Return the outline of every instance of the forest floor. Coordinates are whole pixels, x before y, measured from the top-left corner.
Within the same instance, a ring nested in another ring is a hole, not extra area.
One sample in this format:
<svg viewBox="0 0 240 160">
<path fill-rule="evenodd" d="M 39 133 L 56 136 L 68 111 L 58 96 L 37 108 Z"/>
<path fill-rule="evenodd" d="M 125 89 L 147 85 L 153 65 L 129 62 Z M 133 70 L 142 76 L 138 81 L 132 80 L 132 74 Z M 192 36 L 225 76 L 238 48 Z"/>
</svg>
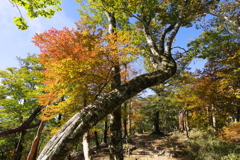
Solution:
<svg viewBox="0 0 240 160">
<path fill-rule="evenodd" d="M 124 160 L 183 160 L 184 158 L 184 148 L 178 143 L 176 139 L 171 138 L 169 135 L 163 136 L 156 135 L 142 134 L 138 134 L 133 136 L 128 140 L 129 142 L 125 144 L 124 145 Z M 109 158 L 109 152 L 107 148 L 103 147 L 98 153 L 93 156 L 93 160 L 108 160 Z"/>
</svg>

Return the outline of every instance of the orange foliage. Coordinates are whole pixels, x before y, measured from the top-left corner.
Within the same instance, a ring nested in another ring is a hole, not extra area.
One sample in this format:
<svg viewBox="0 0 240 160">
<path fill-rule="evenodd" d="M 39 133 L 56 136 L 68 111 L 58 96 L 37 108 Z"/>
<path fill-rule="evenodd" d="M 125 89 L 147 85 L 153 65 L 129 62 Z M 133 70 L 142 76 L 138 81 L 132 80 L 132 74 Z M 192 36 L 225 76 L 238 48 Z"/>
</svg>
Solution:
<svg viewBox="0 0 240 160">
<path fill-rule="evenodd" d="M 226 142 L 229 143 L 239 143 L 240 145 L 240 122 L 236 123 L 234 123 L 226 127 L 224 127 L 224 129 L 220 132 L 221 134 L 220 133 L 220 138 L 221 140 Z"/>
<path fill-rule="evenodd" d="M 50 119 L 56 115 L 63 112 L 71 116 L 75 112 L 82 108 L 83 101 L 90 103 L 96 99 L 100 95 L 110 91 L 110 87 L 107 86 L 112 80 L 111 71 L 115 64 L 125 64 L 130 62 L 130 57 L 136 53 L 135 48 L 129 45 L 131 43 L 130 34 L 120 31 L 113 34 L 104 34 L 105 31 L 101 29 L 95 29 L 79 22 L 77 25 L 79 30 L 64 28 L 61 30 L 57 30 L 53 28 L 40 34 L 36 34 L 33 38 L 33 43 L 39 47 L 42 53 L 38 56 L 43 60 L 41 62 L 45 68 L 44 72 L 46 79 L 43 83 L 45 83 L 47 93 L 40 97 L 39 102 L 43 105 L 49 105 L 43 112 L 45 115 L 44 120 Z M 65 97 L 66 101 L 60 102 L 59 101 L 62 97 Z M 128 73 L 122 72 L 124 74 Z"/>
</svg>

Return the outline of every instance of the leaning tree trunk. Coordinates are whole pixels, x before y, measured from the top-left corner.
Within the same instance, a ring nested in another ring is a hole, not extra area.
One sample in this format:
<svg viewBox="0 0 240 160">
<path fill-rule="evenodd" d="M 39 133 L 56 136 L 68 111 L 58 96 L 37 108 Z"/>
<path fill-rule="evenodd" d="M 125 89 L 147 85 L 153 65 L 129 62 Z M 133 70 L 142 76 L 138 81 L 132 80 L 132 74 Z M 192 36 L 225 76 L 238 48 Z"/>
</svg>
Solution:
<svg viewBox="0 0 240 160">
<path fill-rule="evenodd" d="M 141 75 L 131 80 L 127 83 L 107 94 L 100 99 L 95 101 L 93 104 L 89 105 L 77 113 L 71 118 L 66 123 L 50 140 L 42 151 L 37 160 L 60 160 L 64 158 L 73 147 L 77 141 L 78 138 L 82 136 L 86 132 L 109 114 L 113 112 L 115 108 L 116 108 L 126 101 L 145 89 L 151 86 L 156 85 L 163 82 L 172 76 L 176 71 L 176 65 L 173 60 L 168 62 L 167 70 L 159 70 L 154 72 Z"/>
<path fill-rule="evenodd" d="M 35 137 L 32 143 L 32 145 L 28 155 L 27 160 L 31 160 L 36 159 L 37 151 L 39 143 L 39 142 L 43 128 L 44 128 L 44 121 L 41 121 L 41 122 L 38 129 Z"/>
<path fill-rule="evenodd" d="M 181 25 L 182 18 L 181 14 L 175 24 L 168 27 L 163 31 L 158 43 L 160 47 L 156 48 L 157 44 L 155 42 L 151 37 L 151 34 L 148 29 L 148 23 L 144 23 L 144 33 L 151 52 L 149 55 L 153 57 L 151 61 L 156 70 L 150 73 L 143 74 L 136 77 L 125 83 L 113 90 L 109 93 L 101 97 L 92 104 L 89 105 L 77 113 L 72 117 L 66 123 L 50 140 L 42 151 L 37 160 L 63 160 L 76 143 L 78 138 L 84 136 L 82 135 L 86 132 L 98 122 L 114 111 L 118 107 L 127 100 L 131 98 L 139 93 L 145 89 L 158 84 L 162 83 L 174 75 L 176 71 L 176 64 L 174 60 L 171 55 L 172 42 L 176 35 Z M 169 35 L 165 44 L 166 37 L 167 33 Z"/>
</svg>

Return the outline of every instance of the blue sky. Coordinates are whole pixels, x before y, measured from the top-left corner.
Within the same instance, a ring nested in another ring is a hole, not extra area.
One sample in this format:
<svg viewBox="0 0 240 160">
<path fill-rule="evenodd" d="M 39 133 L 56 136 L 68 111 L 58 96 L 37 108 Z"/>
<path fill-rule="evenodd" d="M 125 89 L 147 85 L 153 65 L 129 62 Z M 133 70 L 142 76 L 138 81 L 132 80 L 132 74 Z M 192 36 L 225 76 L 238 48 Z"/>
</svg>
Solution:
<svg viewBox="0 0 240 160">
<path fill-rule="evenodd" d="M 39 18 L 35 19 L 29 19 L 26 15 L 25 9 L 21 9 L 22 14 L 26 19 L 30 28 L 26 31 L 22 31 L 17 28 L 13 22 L 13 17 L 19 16 L 18 10 L 10 4 L 8 0 L 0 0 L 0 58 L 0 69 L 4 69 L 7 67 L 17 67 L 18 65 L 16 58 L 18 56 L 23 58 L 26 57 L 27 53 L 40 53 L 39 49 L 31 42 L 32 38 L 35 33 L 41 33 L 53 27 L 59 29 L 60 29 L 66 26 L 70 28 L 75 27 L 74 22 L 79 21 L 79 15 L 77 11 L 78 4 L 73 0 L 63 0 L 62 7 L 63 7 L 63 11 L 57 13 L 54 18 L 50 19 Z"/>
<path fill-rule="evenodd" d="M 2 70 L 8 67 L 17 67 L 18 65 L 16 58 L 18 56 L 22 58 L 26 57 L 27 53 L 40 53 L 39 49 L 31 42 L 32 38 L 35 33 L 40 33 L 53 27 L 57 29 L 60 29 L 66 26 L 70 28 L 75 27 L 74 23 L 80 19 L 77 9 L 79 5 L 73 0 L 63 0 L 62 7 L 64 11 L 57 12 L 53 19 L 48 19 L 41 18 L 33 19 L 29 19 L 25 14 L 24 9 L 21 9 L 22 14 L 26 19 L 29 25 L 29 29 L 26 31 L 22 31 L 17 28 L 13 22 L 13 16 L 19 16 L 18 10 L 10 4 L 8 0 L 1 0 L 0 3 L 0 53 L 0 69 Z M 185 47 L 188 41 L 195 38 L 199 35 L 201 31 L 195 30 L 194 28 L 190 29 L 181 28 L 178 34 L 176 44 L 180 46 Z M 190 66 L 195 70 L 197 68 L 202 68 L 204 63 L 202 60 L 198 60 Z"/>
</svg>

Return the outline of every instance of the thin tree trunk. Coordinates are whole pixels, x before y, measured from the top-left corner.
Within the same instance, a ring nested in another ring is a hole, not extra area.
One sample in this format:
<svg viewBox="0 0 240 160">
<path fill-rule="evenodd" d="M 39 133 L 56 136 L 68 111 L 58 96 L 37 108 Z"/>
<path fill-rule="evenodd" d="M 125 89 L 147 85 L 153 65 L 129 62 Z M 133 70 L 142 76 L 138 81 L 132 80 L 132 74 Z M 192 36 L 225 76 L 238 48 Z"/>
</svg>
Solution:
<svg viewBox="0 0 240 160">
<path fill-rule="evenodd" d="M 13 160 L 21 160 L 22 155 L 23 145 L 22 145 L 25 134 L 25 131 L 22 131 L 20 134 L 20 136 L 18 142 L 16 146 L 16 148 L 14 152 Z"/>
<path fill-rule="evenodd" d="M 214 111 L 214 106 L 215 105 L 211 104 L 212 108 L 211 109 L 212 123 L 212 127 L 214 128 L 214 133 L 216 130 L 216 119 Z"/>
<path fill-rule="evenodd" d="M 103 139 L 103 143 L 106 144 L 107 144 L 107 140 L 108 126 L 108 122 L 107 118 L 105 118 L 104 125 Z"/>
<path fill-rule="evenodd" d="M 129 106 L 128 110 L 129 108 L 128 115 L 128 123 L 129 121 L 128 126 L 129 131 L 128 131 L 130 135 L 134 134 L 132 132 L 132 126 L 131 113 L 132 112 L 131 109 L 132 103 L 131 101 Z"/>
<path fill-rule="evenodd" d="M 127 104 L 125 101 L 124 106 L 124 117 L 123 121 L 124 129 L 124 133 L 123 138 L 127 138 L 128 136 L 127 123 Z"/>
<path fill-rule="evenodd" d="M 185 113 L 184 109 L 183 109 L 179 111 L 178 117 L 179 127 L 179 131 L 182 132 L 184 131 L 184 117 Z"/>
<path fill-rule="evenodd" d="M 83 135 L 83 139 L 82 141 L 84 156 L 85 160 L 91 160 L 92 159 L 89 146 L 89 131 L 87 132 Z M 83 107 L 86 107 L 87 105 L 87 101 L 85 97 L 84 98 L 83 103 Z"/>
<path fill-rule="evenodd" d="M 92 159 L 89 147 L 89 132 L 86 132 L 83 136 L 83 142 L 82 140 L 83 148 L 84 156 L 85 160 L 92 160 Z"/>
<path fill-rule="evenodd" d="M 38 147 L 41 134 L 44 127 L 44 121 L 41 121 L 41 122 L 38 129 L 35 139 L 33 140 L 31 148 L 28 155 L 27 160 L 31 160 L 36 159 L 37 149 Z"/>
<path fill-rule="evenodd" d="M 239 122 L 240 122 L 240 107 L 238 107 L 237 110 L 237 115 L 236 118 L 237 116 L 236 121 Z"/>
<path fill-rule="evenodd" d="M 190 130 L 188 122 L 188 110 L 185 110 L 184 113 L 184 119 L 186 119 L 182 122 L 184 122 L 184 130 L 185 128 L 187 138 L 189 138 L 189 130 Z"/>
<path fill-rule="evenodd" d="M 95 138 L 95 142 L 97 151 L 98 151 L 100 144 L 99 146 L 98 133 L 97 131 L 94 131 Z"/>
</svg>

